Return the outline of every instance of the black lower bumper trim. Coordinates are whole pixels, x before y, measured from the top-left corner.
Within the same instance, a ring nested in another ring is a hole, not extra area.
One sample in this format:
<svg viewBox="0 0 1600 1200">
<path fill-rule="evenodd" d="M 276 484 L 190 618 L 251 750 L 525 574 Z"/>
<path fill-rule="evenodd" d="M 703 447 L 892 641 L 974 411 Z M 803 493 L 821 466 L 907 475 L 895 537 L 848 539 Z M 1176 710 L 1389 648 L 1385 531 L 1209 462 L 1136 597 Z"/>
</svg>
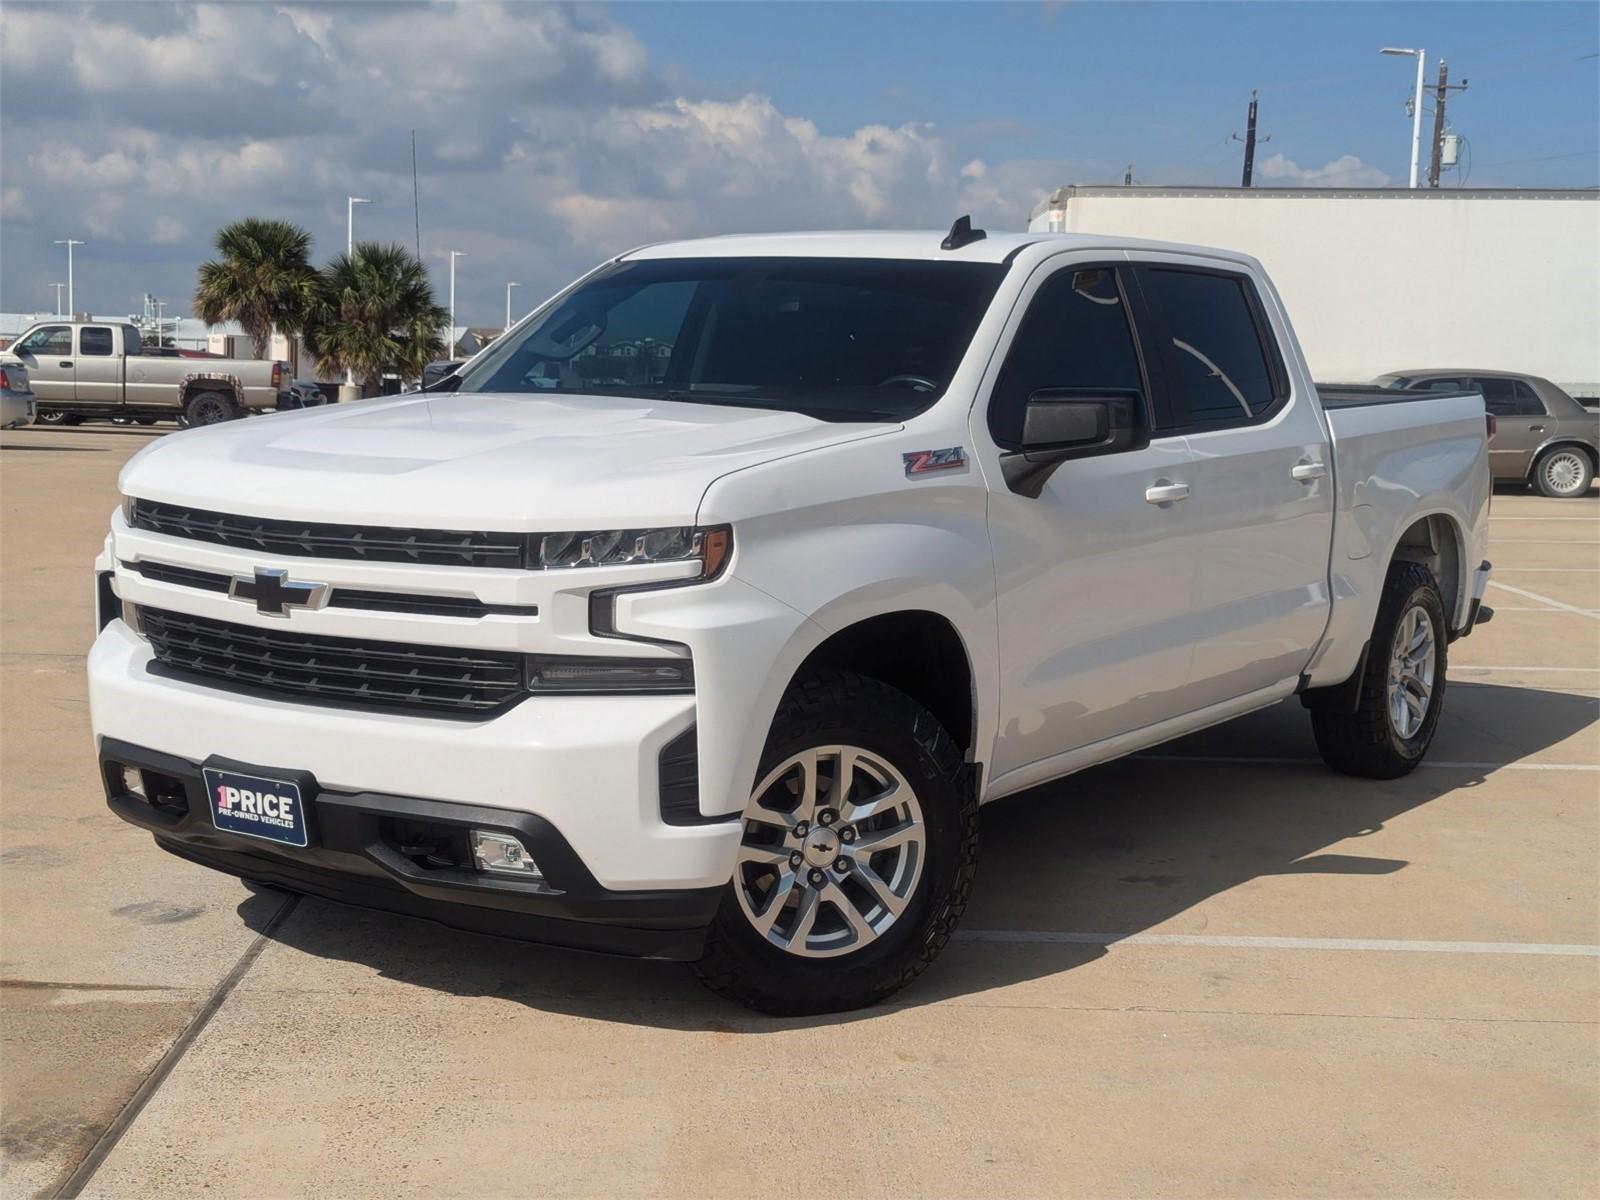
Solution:
<svg viewBox="0 0 1600 1200">
<path fill-rule="evenodd" d="M 723 888 L 612 891 L 600 885 L 558 829 L 537 815 L 474 805 L 372 793 L 338 793 L 321 790 L 306 776 L 302 789 L 312 844 L 302 849 L 235 835 L 214 828 L 201 770 L 205 765 L 281 777 L 282 771 L 212 757 L 204 765 L 111 739 L 102 739 L 99 764 L 109 806 L 116 815 L 151 832 L 162 849 L 200 865 L 308 895 L 437 921 L 452 927 L 580 949 L 634 956 L 693 960 L 700 956 L 705 931 L 721 899 Z M 555 894 L 519 879 L 476 872 L 460 852 L 469 828 L 514 834 L 531 852 Z M 147 799 L 123 787 L 124 766 L 145 771 Z M 434 839 L 440 852 L 431 855 L 418 851 L 418 839 Z"/>
</svg>

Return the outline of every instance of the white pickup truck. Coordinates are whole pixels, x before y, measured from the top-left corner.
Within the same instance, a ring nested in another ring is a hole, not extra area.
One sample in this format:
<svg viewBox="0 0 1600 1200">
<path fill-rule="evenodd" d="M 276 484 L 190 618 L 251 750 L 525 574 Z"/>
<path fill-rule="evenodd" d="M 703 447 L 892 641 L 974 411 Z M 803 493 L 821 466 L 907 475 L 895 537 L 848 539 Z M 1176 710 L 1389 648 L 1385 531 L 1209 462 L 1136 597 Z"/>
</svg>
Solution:
<svg viewBox="0 0 1600 1200">
<path fill-rule="evenodd" d="M 733 237 L 646 247 L 607 262 L 541 307 L 435 391 L 226 425 L 155 443 L 129 462 L 98 571 L 99 634 L 88 660 L 93 727 L 109 806 L 177 856 L 269 885 L 533 940 L 694 962 L 712 988 L 767 1012 L 822 1012 L 875 1002 L 914 978 L 950 941 L 975 879 L 980 805 L 1298 694 L 1329 764 L 1349 774 L 1395 778 L 1423 758 L 1442 716 L 1448 644 L 1483 620 L 1490 485 L 1481 395 L 1355 390 L 1319 398 L 1278 295 L 1256 260 L 1226 251 L 1086 235 L 984 235 L 962 220 L 952 231 Z"/>
<path fill-rule="evenodd" d="M 54 320 L 28 327 L 0 357 L 0 366 L 13 362 L 27 370 L 37 402 L 39 422 L 49 425 L 76 424 L 85 419 L 109 417 L 147 423 L 163 418 L 176 419 L 183 425 L 206 425 L 243 416 L 247 411 L 300 407 L 291 390 L 292 376 L 288 363 L 215 357 L 172 357 L 145 349 L 137 327 L 124 322 Z"/>
</svg>

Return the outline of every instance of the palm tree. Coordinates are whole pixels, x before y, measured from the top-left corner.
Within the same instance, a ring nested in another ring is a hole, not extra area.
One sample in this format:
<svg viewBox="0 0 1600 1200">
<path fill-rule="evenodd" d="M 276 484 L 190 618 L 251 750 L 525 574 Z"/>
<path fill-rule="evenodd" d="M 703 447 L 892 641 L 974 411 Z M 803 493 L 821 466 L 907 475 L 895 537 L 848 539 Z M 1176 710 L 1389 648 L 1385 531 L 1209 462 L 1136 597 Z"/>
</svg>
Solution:
<svg viewBox="0 0 1600 1200">
<path fill-rule="evenodd" d="M 357 243 L 352 254 L 337 256 L 321 274 L 317 300 L 306 329 L 307 344 L 324 374 L 353 373 L 369 391 L 376 388 L 384 374 L 397 374 L 406 379 L 419 378 L 426 363 L 443 356 L 449 313 L 435 302 L 424 266 L 400 244 Z"/>
<path fill-rule="evenodd" d="M 293 335 L 303 330 L 309 309 L 315 298 L 318 274 L 309 261 L 312 239 L 308 232 L 289 221 L 248 217 L 220 228 L 213 241 L 220 258 L 205 262 L 199 268 L 195 301 L 196 314 L 209 325 L 236 319 L 251 338 L 257 358 L 264 357 L 274 328 Z"/>
</svg>

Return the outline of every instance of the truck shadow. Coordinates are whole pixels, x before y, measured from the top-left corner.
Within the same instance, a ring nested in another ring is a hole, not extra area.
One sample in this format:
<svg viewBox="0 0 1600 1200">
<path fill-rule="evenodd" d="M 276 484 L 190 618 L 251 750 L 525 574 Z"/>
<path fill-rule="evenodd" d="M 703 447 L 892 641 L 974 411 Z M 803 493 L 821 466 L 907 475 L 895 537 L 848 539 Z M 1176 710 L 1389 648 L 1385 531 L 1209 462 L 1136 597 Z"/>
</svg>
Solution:
<svg viewBox="0 0 1600 1200">
<path fill-rule="evenodd" d="M 1152 929 L 1221 893 L 1271 876 L 1313 874 L 1351 877 L 1339 888 L 1383 889 L 1409 862 L 1361 852 L 1359 843 L 1401 815 L 1481 784 L 1494 770 L 1542 752 L 1595 725 L 1599 701 L 1593 696 L 1515 687 L 1451 682 L 1451 706 L 1426 767 L 1399 781 L 1354 780 L 1330 772 L 1317 759 L 1305 716 L 1297 704 L 1279 705 L 1135 757 L 1079 774 L 984 808 L 978 886 L 957 939 L 923 977 L 881 1007 L 805 1019 L 774 1019 L 747 1012 L 703 990 L 683 966 L 614 959 L 452 931 L 432 924 L 306 898 L 272 937 L 306 954 L 364 965 L 385 978 L 459 996 L 498 998 L 545 1012 L 684 1031 L 757 1034 L 859 1021 L 1060 974 L 1115 952 L 1118 938 Z M 1381 937 L 1382 929 L 1295 928 L 1270 908 L 1252 913 L 1249 928 L 1211 932 Z M 246 923 L 260 929 L 266 910 L 247 901 L 239 910 Z"/>
</svg>

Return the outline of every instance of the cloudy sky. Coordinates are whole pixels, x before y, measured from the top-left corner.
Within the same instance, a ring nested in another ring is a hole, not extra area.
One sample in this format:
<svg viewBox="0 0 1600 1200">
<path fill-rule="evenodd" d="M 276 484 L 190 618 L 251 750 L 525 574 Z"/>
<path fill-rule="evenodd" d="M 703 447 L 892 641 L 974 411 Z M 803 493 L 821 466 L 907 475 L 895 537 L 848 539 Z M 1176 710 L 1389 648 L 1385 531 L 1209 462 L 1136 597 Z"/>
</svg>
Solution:
<svg viewBox="0 0 1600 1200">
<path fill-rule="evenodd" d="M 343 249 L 347 195 L 373 199 L 356 213 L 358 236 L 415 243 L 410 140 L 415 129 L 422 250 L 444 299 L 444 250 L 458 248 L 458 316 L 474 323 L 499 324 L 507 280 L 518 280 L 521 311 L 603 256 L 652 240 L 730 231 L 867 226 L 945 227 L 961 211 L 994 228 L 1019 228 L 1047 189 L 1067 182 L 1120 182 L 1128 163 L 1143 183 L 1236 183 L 1244 112 L 1251 87 L 1262 92 L 1258 184 L 1403 184 L 1409 155 L 1410 61 L 1378 56 L 1380 45 L 1424 46 L 1472 84 L 1450 107 L 1451 124 L 1471 140 L 1471 185 L 1596 186 L 1600 132 L 1600 7 L 1592 3 L 1334 4 L 531 4 L 30 4 L 7 0 L 0 14 L 0 311 L 49 310 L 66 261 L 54 238 L 77 237 L 77 305 L 108 315 L 136 310 L 148 290 L 187 314 L 197 264 L 218 224 L 247 214 L 293 218 L 315 234 L 319 259 Z"/>
</svg>

